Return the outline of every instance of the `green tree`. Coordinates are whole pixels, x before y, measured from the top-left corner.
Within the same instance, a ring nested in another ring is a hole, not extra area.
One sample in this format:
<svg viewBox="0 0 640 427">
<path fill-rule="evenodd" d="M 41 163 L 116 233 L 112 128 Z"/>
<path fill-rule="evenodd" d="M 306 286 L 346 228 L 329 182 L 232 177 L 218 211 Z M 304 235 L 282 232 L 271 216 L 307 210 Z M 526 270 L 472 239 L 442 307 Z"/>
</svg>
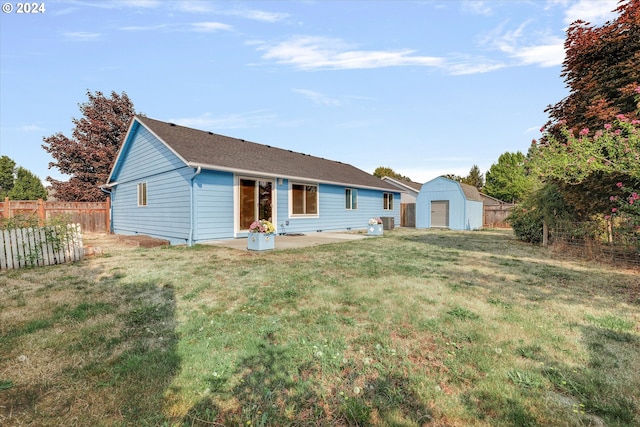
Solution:
<svg viewBox="0 0 640 427">
<path fill-rule="evenodd" d="M 2 156 L 0 159 L 0 199 L 3 200 L 6 198 L 13 187 L 14 183 L 15 175 L 14 177 L 16 164 L 12 159 L 7 156 Z"/>
<path fill-rule="evenodd" d="M 72 120 L 75 126 L 70 138 L 60 133 L 44 138 L 42 147 L 56 160 L 48 165 L 57 168 L 62 173 L 71 177 L 68 181 L 59 181 L 47 176 L 47 180 L 55 191 L 58 199 L 65 201 L 103 201 L 107 195 L 98 188 L 107 181 L 112 165 L 132 118 L 135 114 L 133 105 L 126 93 L 118 94 L 112 91 L 110 99 L 98 91 L 93 94 L 87 90 L 89 101 L 78 106 L 84 117 Z"/>
<path fill-rule="evenodd" d="M 452 174 L 446 174 L 440 176 L 442 177 L 456 181 L 461 182 L 462 182 L 464 178 L 458 175 Z"/>
<path fill-rule="evenodd" d="M 526 166 L 526 157 L 521 151 L 514 153 L 506 152 L 499 156 L 498 162 L 492 165 L 486 175 L 486 182 L 483 188 L 483 193 L 501 200 L 508 202 L 517 202 L 522 201 L 533 189 L 537 179 L 530 175 Z"/>
<path fill-rule="evenodd" d="M 379 178 L 385 177 L 385 176 L 404 181 L 413 181 L 408 177 L 404 176 L 396 172 L 392 169 L 388 167 L 385 167 L 381 166 L 376 168 L 373 174 L 375 176 Z"/>
<path fill-rule="evenodd" d="M 545 182 L 555 184 L 562 193 L 565 201 L 575 209 L 578 217 L 582 219 L 588 219 L 594 215 L 611 213 L 610 197 L 622 196 L 621 190 L 616 190 L 616 184 L 620 182 L 627 188 L 636 190 L 640 188 L 640 120 L 629 121 L 624 115 L 619 115 L 615 122 L 605 124 L 604 129 L 593 132 L 585 128 L 577 136 L 565 128 L 560 139 L 548 134 L 545 139 L 533 152 L 531 165 Z M 640 85 L 638 91 L 640 96 Z"/>
<path fill-rule="evenodd" d="M 8 195 L 11 200 L 34 200 L 41 199 L 46 200 L 47 196 L 47 191 L 39 178 L 28 170 L 22 167 L 18 167 L 16 174 L 16 179 L 13 186 Z"/>
<path fill-rule="evenodd" d="M 461 182 L 470 185 L 475 186 L 478 190 L 482 190 L 484 183 L 484 177 L 477 165 L 473 165 L 469 173 L 466 177 L 462 178 Z"/>
</svg>

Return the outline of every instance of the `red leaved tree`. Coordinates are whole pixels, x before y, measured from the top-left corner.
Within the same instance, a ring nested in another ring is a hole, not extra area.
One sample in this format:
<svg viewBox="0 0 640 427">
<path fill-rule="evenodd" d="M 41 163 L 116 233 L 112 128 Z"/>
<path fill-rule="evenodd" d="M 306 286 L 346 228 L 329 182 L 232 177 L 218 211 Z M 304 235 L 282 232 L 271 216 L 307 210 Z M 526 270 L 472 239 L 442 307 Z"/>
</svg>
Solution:
<svg viewBox="0 0 640 427">
<path fill-rule="evenodd" d="M 43 148 L 56 160 L 49 163 L 49 168 L 55 167 L 62 173 L 71 177 L 68 181 L 61 181 L 47 176 L 47 180 L 55 191 L 55 198 L 64 201 L 104 201 L 107 195 L 98 187 L 107 181 L 111 167 L 132 118 L 135 114 L 133 104 L 125 92 L 120 95 L 113 91 L 110 98 L 105 97 L 99 90 L 93 94 L 87 90 L 88 102 L 78 105 L 84 117 L 71 119 L 75 126 L 70 138 L 59 132 L 51 136 L 43 138 Z"/>
</svg>

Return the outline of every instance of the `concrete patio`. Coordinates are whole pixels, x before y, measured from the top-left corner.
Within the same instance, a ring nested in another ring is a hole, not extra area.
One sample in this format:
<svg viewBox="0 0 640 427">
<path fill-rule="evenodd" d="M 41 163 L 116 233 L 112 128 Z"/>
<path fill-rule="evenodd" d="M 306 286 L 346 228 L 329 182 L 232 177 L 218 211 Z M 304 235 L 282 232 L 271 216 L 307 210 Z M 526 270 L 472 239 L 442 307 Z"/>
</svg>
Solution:
<svg viewBox="0 0 640 427">
<path fill-rule="evenodd" d="M 372 237 L 363 233 L 349 232 L 317 232 L 297 235 L 276 235 L 275 244 L 275 250 L 284 249 L 307 247 L 348 241 L 359 240 Z M 247 238 L 238 238 L 234 239 L 210 241 L 202 244 L 222 246 L 234 249 L 243 250 L 247 251 Z"/>
</svg>

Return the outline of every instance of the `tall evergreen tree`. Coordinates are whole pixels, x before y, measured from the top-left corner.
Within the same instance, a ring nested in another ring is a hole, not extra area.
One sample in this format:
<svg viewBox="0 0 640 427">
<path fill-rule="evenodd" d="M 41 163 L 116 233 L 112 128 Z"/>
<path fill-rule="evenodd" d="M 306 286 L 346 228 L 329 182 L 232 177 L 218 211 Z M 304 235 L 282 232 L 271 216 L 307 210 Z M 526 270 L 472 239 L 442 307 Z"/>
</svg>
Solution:
<svg viewBox="0 0 640 427">
<path fill-rule="evenodd" d="M 526 156 L 519 151 L 515 153 L 506 152 L 499 156 L 498 162 L 492 165 L 486 175 L 486 182 L 483 188 L 483 193 L 501 200 L 508 202 L 518 202 L 524 199 L 533 189 L 536 179 L 528 174 L 525 163 Z"/>
<path fill-rule="evenodd" d="M 473 165 L 468 175 L 461 180 L 463 183 L 474 186 L 480 191 L 483 187 L 485 182 L 484 176 L 480 171 L 479 167 L 477 165 Z"/>
<path fill-rule="evenodd" d="M 47 200 L 47 191 L 39 178 L 28 170 L 22 167 L 18 167 L 16 174 L 16 179 L 12 188 L 8 195 L 11 200 L 35 200 L 40 199 Z"/>
<path fill-rule="evenodd" d="M 3 200 L 6 198 L 13 187 L 15 178 L 15 171 L 16 163 L 12 159 L 7 156 L 0 156 L 0 199 Z"/>
</svg>

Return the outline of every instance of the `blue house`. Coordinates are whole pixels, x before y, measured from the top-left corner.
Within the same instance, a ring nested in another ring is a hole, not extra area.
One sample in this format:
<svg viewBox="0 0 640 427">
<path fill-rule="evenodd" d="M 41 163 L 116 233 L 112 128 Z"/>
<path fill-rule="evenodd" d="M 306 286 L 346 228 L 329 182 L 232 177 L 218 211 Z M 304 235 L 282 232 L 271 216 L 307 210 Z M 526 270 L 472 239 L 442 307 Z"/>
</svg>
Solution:
<svg viewBox="0 0 640 427">
<path fill-rule="evenodd" d="M 278 233 L 303 233 L 365 229 L 371 217 L 393 217 L 397 223 L 400 218 L 400 191 L 376 177 L 350 165 L 301 153 L 185 127 L 136 115 L 132 121 L 116 159 L 107 183 L 103 188 L 111 193 L 112 231 L 117 234 L 133 235 L 142 234 L 168 240 L 172 244 L 190 244 L 212 240 L 246 237 L 251 223 L 259 219 L 271 220 Z"/>
<path fill-rule="evenodd" d="M 477 188 L 473 186 L 443 177 L 439 177 L 424 183 L 416 199 L 416 228 L 447 228 L 455 230 L 473 230 L 483 228 L 483 200 Z"/>
</svg>

